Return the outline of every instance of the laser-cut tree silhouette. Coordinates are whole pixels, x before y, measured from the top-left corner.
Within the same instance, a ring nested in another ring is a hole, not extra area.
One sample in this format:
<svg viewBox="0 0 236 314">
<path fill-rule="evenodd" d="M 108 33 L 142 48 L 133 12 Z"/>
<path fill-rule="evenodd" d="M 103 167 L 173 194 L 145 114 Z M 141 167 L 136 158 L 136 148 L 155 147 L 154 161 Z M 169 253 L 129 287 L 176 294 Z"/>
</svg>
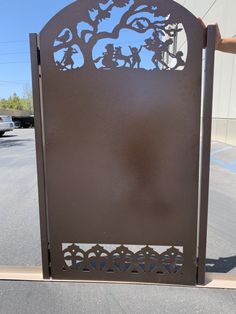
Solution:
<svg viewBox="0 0 236 314">
<path fill-rule="evenodd" d="M 89 68 L 95 68 L 95 62 L 92 57 L 93 49 L 98 41 L 104 39 L 117 39 L 121 30 L 126 29 L 142 34 L 151 29 L 154 35 L 166 36 L 174 38 L 182 29 L 178 27 L 179 22 L 172 19 L 171 12 L 167 12 L 165 6 L 163 6 L 156 0 L 98 0 L 96 4 L 86 3 L 83 7 L 83 19 L 67 27 L 67 29 L 62 35 L 57 37 L 56 40 L 58 44 L 54 46 L 54 52 L 71 47 L 74 45 L 78 45 L 84 57 L 84 67 Z M 112 10 L 115 8 L 124 8 L 124 12 L 120 19 L 119 23 L 109 31 L 99 31 L 99 27 L 102 22 L 112 17 Z M 130 56 L 131 62 L 125 60 L 125 56 L 122 56 L 120 47 L 113 49 L 114 55 L 123 57 L 125 63 L 132 67 L 132 56 Z M 182 55 L 178 52 L 179 66 L 182 66 L 184 62 L 181 58 Z M 162 61 L 157 59 L 158 54 L 160 60 L 163 55 L 162 53 L 156 54 L 155 62 Z M 173 57 L 177 59 L 175 55 L 169 53 L 169 52 L 166 48 L 161 52 L 167 52 Z M 78 27 L 80 23 L 83 23 L 82 30 L 78 31 Z M 111 54 L 112 44 L 108 44 L 107 46 Z M 119 64 L 114 61 L 114 68 Z M 160 47 L 165 43 L 160 41 Z M 150 45 L 145 47 L 150 50 Z M 107 52 L 103 54 L 106 56 Z M 152 61 L 154 62 L 154 57 Z"/>
</svg>

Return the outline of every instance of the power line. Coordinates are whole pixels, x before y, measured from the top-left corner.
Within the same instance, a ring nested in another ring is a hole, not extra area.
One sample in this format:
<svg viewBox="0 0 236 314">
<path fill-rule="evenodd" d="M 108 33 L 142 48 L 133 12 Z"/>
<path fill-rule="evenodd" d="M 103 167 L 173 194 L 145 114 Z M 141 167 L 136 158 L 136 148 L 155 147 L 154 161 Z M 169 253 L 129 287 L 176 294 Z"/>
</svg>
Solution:
<svg viewBox="0 0 236 314">
<path fill-rule="evenodd" d="M 8 44 L 19 43 L 30 42 L 27 40 L 15 40 L 13 41 L 0 41 L 0 44 Z"/>
<path fill-rule="evenodd" d="M 24 54 L 28 54 L 29 56 L 30 52 L 8 52 L 6 53 L 0 53 L 0 55 L 13 55 Z"/>
<path fill-rule="evenodd" d="M 0 84 L 4 83 L 5 84 L 16 84 L 23 85 L 27 84 L 27 82 L 13 81 L 1 81 L 0 79 Z"/>
<path fill-rule="evenodd" d="M 217 1 L 218 0 L 214 0 L 213 2 L 202 17 L 202 19 L 206 17 L 206 16 L 210 11 L 213 7 Z M 186 39 L 182 44 L 181 46 L 180 44 L 180 48 L 178 49 L 180 49 L 184 46 L 187 41 Z"/>
<path fill-rule="evenodd" d="M 16 64 L 30 64 L 30 62 L 28 61 L 24 62 L 0 62 L 0 65 Z"/>
<path fill-rule="evenodd" d="M 214 1 L 205 13 L 202 18 L 205 18 L 206 16 L 215 4 L 217 1 L 218 0 L 214 0 Z"/>
</svg>

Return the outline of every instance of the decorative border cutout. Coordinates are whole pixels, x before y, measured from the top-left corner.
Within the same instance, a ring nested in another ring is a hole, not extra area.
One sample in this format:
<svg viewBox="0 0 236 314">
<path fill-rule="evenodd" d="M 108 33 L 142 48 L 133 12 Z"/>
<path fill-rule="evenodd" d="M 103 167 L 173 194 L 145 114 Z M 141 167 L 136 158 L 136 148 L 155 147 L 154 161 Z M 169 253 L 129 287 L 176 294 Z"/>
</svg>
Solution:
<svg viewBox="0 0 236 314">
<path fill-rule="evenodd" d="M 144 273 L 155 273 L 158 275 L 172 275 L 181 274 L 184 261 L 183 252 L 183 247 L 169 247 L 151 246 L 121 245 L 117 246 L 113 245 L 87 244 L 82 244 L 68 243 L 62 245 L 62 251 L 64 259 L 64 263 L 63 270 L 66 271 L 74 270 L 85 273 L 86 272 L 98 272 L 113 273 L 122 272 L 135 274 Z M 159 252 L 161 248 L 163 252 Z"/>
</svg>

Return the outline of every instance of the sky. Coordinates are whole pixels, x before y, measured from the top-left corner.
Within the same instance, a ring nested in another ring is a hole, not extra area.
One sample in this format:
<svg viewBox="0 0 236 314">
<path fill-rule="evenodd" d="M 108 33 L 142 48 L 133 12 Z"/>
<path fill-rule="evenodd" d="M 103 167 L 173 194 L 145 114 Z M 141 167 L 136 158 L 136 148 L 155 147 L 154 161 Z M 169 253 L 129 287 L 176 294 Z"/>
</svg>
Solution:
<svg viewBox="0 0 236 314">
<path fill-rule="evenodd" d="M 31 75 L 29 41 L 28 39 L 29 33 L 39 33 L 45 24 L 60 10 L 74 1 L 68 0 L 42 0 L 38 1 L 34 0 L 0 0 L 0 99 L 10 96 L 15 92 L 22 96 L 26 88 L 31 88 Z"/>
<path fill-rule="evenodd" d="M 44 26 L 55 14 L 66 6 L 74 2 L 71 0 L 42 0 L 38 1 L 34 0 L 0 0 L 0 98 L 6 98 L 16 93 L 20 96 L 24 96 L 24 91 L 31 88 L 31 69 L 30 60 L 29 33 L 39 33 Z M 106 50 L 105 48 L 108 43 L 112 44 L 116 47 L 122 46 L 122 52 L 125 56 L 130 55 L 130 46 L 135 47 L 138 49 L 143 46 L 145 38 L 152 36 L 153 30 L 149 29 L 145 34 L 141 34 L 134 31 L 125 29 L 120 32 L 119 38 L 115 40 L 107 39 L 99 41 L 94 48 L 93 55 L 93 59 L 101 57 Z M 149 69 L 155 68 L 152 62 L 153 53 L 142 47 L 140 54 L 142 61 L 140 66 Z M 118 20 L 132 3 L 132 0 L 129 5 L 123 8 L 113 8 L 112 15 L 116 24 Z M 111 29 L 116 25 L 111 25 L 112 19 L 105 19 L 99 26 L 99 31 Z M 63 53 L 65 56 L 65 50 L 63 50 L 54 56 L 56 62 L 60 63 L 63 58 Z M 152 18 L 148 12 L 148 17 L 152 23 L 158 18 L 154 14 Z M 79 53 L 79 47 L 74 47 Z M 119 65 L 122 66 L 122 60 Z"/>
</svg>

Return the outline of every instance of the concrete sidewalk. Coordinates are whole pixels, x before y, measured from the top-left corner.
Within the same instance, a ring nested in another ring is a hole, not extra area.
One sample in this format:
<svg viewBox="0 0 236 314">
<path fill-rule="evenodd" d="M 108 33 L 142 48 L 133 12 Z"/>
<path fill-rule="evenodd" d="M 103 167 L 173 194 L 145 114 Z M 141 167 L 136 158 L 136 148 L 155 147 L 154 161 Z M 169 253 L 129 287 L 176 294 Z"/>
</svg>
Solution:
<svg viewBox="0 0 236 314">
<path fill-rule="evenodd" d="M 143 285 L 107 284 L 98 283 L 94 284 L 60 283 L 0 282 L 0 314 L 7 314 L 68 314 L 73 313 L 110 314 L 121 313 L 134 314 L 157 313 L 170 313 L 193 314 L 197 313 L 212 314 L 232 314 L 236 313 L 236 290 L 223 290 L 182 287 L 176 287 L 152 285 L 151 286 Z"/>
</svg>

